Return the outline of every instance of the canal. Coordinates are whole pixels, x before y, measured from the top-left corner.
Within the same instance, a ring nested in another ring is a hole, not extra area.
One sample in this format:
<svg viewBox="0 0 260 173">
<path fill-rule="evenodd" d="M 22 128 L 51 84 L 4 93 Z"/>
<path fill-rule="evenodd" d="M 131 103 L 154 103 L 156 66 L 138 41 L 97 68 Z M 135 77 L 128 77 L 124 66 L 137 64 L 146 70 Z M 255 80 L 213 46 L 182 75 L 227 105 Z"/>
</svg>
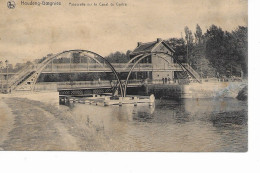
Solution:
<svg viewBox="0 0 260 173">
<path fill-rule="evenodd" d="M 90 132 L 93 136 L 94 141 L 89 141 L 86 145 L 87 150 L 96 151 L 224 151 L 243 152 L 247 151 L 248 136 L 247 119 L 247 102 L 242 101 L 232 98 L 219 98 L 215 99 L 183 99 L 179 101 L 169 100 L 156 100 L 155 106 L 150 107 L 146 104 L 138 104 L 138 106 L 129 105 L 117 106 L 100 106 L 85 104 L 71 104 L 69 109 L 77 122 L 82 125 L 90 127 L 94 132 Z"/>
</svg>

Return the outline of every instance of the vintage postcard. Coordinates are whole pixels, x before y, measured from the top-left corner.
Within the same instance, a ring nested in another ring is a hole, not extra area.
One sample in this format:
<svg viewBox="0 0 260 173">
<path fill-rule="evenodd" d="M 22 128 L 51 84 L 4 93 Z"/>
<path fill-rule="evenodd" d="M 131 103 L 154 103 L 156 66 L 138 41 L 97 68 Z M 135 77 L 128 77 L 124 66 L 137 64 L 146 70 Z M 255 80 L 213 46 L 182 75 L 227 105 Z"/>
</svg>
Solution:
<svg viewBox="0 0 260 173">
<path fill-rule="evenodd" d="M 200 152 L 247 152 L 248 146 L 248 0 L 80 0 L 0 0 L 0 150 L 7 151 L 136 151 Z"/>
</svg>

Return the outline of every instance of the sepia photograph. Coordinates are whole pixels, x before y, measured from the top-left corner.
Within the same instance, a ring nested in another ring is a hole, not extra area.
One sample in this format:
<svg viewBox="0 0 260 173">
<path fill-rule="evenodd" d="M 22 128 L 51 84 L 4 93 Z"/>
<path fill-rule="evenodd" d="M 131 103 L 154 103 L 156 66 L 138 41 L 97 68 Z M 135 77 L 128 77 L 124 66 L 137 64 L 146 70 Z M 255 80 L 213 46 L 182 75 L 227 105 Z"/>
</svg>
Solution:
<svg viewBox="0 0 260 173">
<path fill-rule="evenodd" d="M 91 1 L 77 0 L 0 0 L 0 150 L 0 154 L 4 151 L 29 151 L 134 152 L 248 152 L 248 0 L 242 0 L 133 0 L 95 0 Z"/>
</svg>

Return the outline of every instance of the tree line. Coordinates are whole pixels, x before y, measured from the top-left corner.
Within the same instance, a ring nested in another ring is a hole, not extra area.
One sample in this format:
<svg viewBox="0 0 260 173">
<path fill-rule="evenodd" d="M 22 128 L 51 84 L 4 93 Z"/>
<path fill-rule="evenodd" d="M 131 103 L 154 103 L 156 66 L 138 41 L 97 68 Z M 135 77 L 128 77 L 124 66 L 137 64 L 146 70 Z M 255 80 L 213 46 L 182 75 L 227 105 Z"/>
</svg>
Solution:
<svg viewBox="0 0 260 173">
<path fill-rule="evenodd" d="M 199 25 L 197 23 L 196 30 L 194 33 L 186 26 L 184 29 L 184 38 L 178 38 L 174 37 L 164 40 L 170 46 L 175 50 L 174 56 L 182 63 L 188 63 L 203 77 L 224 77 L 239 76 L 239 78 L 242 74 L 245 78 L 247 76 L 248 72 L 248 27 L 243 26 L 239 26 L 234 30 L 230 32 L 222 30 L 224 29 L 215 25 L 211 25 L 204 33 Z M 125 63 L 130 60 L 129 56 L 130 50 L 125 53 L 119 51 L 112 53 L 106 57 L 110 62 L 115 63 Z"/>
<path fill-rule="evenodd" d="M 230 32 L 222 30 L 224 29 L 215 25 L 211 25 L 203 34 L 201 27 L 197 24 L 195 33 L 193 34 L 191 30 L 187 26 L 184 28 L 185 38 L 171 38 L 166 41 L 175 51 L 175 55 L 179 61 L 188 63 L 203 77 L 221 77 L 242 76 L 247 76 L 248 72 L 248 27 L 243 26 L 239 26 L 234 30 Z"/>
<path fill-rule="evenodd" d="M 186 26 L 184 29 L 184 37 L 178 38 L 174 37 L 164 40 L 170 46 L 175 50 L 174 56 L 182 63 L 188 63 L 203 77 L 224 77 L 239 76 L 244 75 L 242 76 L 246 77 L 248 73 L 248 27 L 243 26 L 239 26 L 234 30 L 230 32 L 222 30 L 224 29 L 215 25 L 211 25 L 204 33 L 199 25 L 197 23 L 196 29 L 194 33 Z M 129 50 L 125 52 L 126 53 L 117 51 L 112 53 L 105 57 L 109 62 L 114 63 L 127 63 L 130 59 L 129 54 L 132 52 Z M 9 68 L 9 72 L 17 72 L 32 63 L 29 61 L 25 63 L 18 63 L 13 67 L 10 63 Z M 40 59 L 35 60 L 36 63 L 39 63 L 52 54 L 48 54 L 47 56 Z M 66 57 L 60 59 L 60 61 L 67 62 Z M 77 59 L 78 55 L 73 53 L 73 58 Z"/>
</svg>

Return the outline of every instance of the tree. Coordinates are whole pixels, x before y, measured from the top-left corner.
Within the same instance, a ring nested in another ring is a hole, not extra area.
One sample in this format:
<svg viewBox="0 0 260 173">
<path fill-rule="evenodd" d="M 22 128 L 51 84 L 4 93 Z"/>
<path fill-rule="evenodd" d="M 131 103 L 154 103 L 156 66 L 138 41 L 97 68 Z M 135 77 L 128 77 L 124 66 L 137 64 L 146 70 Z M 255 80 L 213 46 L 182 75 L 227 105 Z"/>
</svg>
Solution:
<svg viewBox="0 0 260 173">
<path fill-rule="evenodd" d="M 186 55 L 186 61 L 189 62 L 190 60 L 190 53 L 192 50 L 194 38 L 192 34 L 192 31 L 186 26 L 184 29 L 185 33 L 186 47 L 187 50 Z"/>
<path fill-rule="evenodd" d="M 171 38 L 166 41 L 166 42 L 175 52 L 174 51 L 174 56 L 181 62 L 185 62 L 186 49 L 185 40 L 182 38 Z"/>
<path fill-rule="evenodd" d="M 248 71 L 248 27 L 240 26 L 236 29 L 236 30 L 232 32 L 233 37 L 232 41 L 234 45 L 235 52 L 237 57 L 237 62 L 241 69 L 244 73 L 247 77 Z"/>
<path fill-rule="evenodd" d="M 223 30 L 221 28 L 214 25 L 212 25 L 207 31 L 205 34 L 206 42 L 206 50 L 205 52 L 206 56 L 211 64 L 217 69 L 220 74 L 225 75 L 226 70 L 225 67 L 226 58 L 226 54 L 225 49 L 226 51 L 225 44 L 225 34 Z"/>
<path fill-rule="evenodd" d="M 117 52 L 109 54 L 109 55 L 105 57 L 110 63 L 127 63 L 129 61 L 129 57 L 124 53 L 117 51 Z M 131 52 L 127 52 L 129 56 L 129 54 Z"/>
<path fill-rule="evenodd" d="M 239 26 L 235 31 L 230 32 L 224 31 L 219 27 L 212 25 L 205 34 L 206 44 L 206 56 L 209 61 L 212 65 L 218 72 L 222 76 L 226 76 L 228 77 L 233 76 L 237 76 L 241 75 L 241 70 L 247 76 L 247 59 L 248 59 L 247 55 L 248 51 L 247 43 L 247 27 L 243 27 Z"/>
<path fill-rule="evenodd" d="M 129 59 L 130 61 L 130 54 L 132 51 L 131 50 L 127 50 L 126 55 L 128 60 Z"/>
<path fill-rule="evenodd" d="M 185 34 L 185 38 L 187 45 L 192 45 L 194 40 L 192 33 L 192 32 L 187 26 L 184 28 Z"/>
<path fill-rule="evenodd" d="M 203 36 L 202 31 L 199 25 L 197 23 L 196 27 L 195 38 L 195 42 L 198 44 L 200 44 L 202 40 L 202 34 Z"/>
<path fill-rule="evenodd" d="M 206 55 L 206 44 L 202 42 L 197 42 L 199 43 L 195 44 L 192 50 L 190 58 L 190 63 L 194 70 L 199 73 L 201 77 L 215 77 L 216 73 L 216 71 L 215 69 L 207 58 Z M 202 38 L 203 34 L 201 37 Z"/>
<path fill-rule="evenodd" d="M 72 60 L 71 58 L 72 63 L 80 63 L 80 57 L 81 59 L 80 54 L 79 52 L 73 52 L 72 55 Z"/>
</svg>

